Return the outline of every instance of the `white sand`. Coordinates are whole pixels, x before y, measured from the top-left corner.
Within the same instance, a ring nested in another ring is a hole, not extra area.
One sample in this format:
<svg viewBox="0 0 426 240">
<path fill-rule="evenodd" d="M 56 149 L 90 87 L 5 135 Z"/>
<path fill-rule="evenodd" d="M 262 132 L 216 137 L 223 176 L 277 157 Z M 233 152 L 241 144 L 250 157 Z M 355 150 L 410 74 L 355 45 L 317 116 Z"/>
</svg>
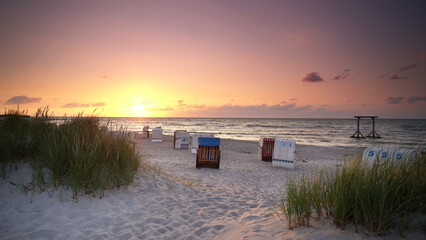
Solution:
<svg viewBox="0 0 426 240">
<path fill-rule="evenodd" d="M 357 234 L 352 226 L 343 231 L 335 227 L 328 219 L 314 220 L 311 227 L 304 227 L 289 231 L 287 225 L 271 214 L 271 194 L 280 192 L 287 179 L 312 173 L 317 166 L 332 169 L 341 164 L 346 153 L 352 155 L 360 150 L 338 147 L 296 146 L 296 162 L 294 170 L 272 168 L 271 163 L 257 160 L 257 143 L 222 139 L 221 146 L 222 151 L 220 169 L 195 169 L 195 156 L 187 150 L 174 150 L 171 137 L 166 136 L 163 143 L 152 143 L 149 138 L 136 140 L 138 150 L 147 162 L 160 168 L 164 173 L 157 176 L 152 172 L 148 174 L 139 171 L 133 183 L 126 189 L 108 191 L 103 199 L 86 195 L 80 196 L 78 202 L 72 201 L 69 189 L 24 194 L 21 184 L 31 182 L 31 168 L 26 164 L 20 164 L 18 171 L 13 170 L 6 180 L 0 180 L 0 239 L 173 239 L 363 239 L 367 238 L 375 239 L 374 235 L 363 230 Z M 414 229 L 407 233 L 410 239 L 425 239 L 425 233 L 418 229 Z M 398 233 L 389 233 L 385 239 L 399 239 Z M 180 181 L 172 182 L 168 176 Z M 194 184 L 189 186 L 181 182 Z"/>
</svg>

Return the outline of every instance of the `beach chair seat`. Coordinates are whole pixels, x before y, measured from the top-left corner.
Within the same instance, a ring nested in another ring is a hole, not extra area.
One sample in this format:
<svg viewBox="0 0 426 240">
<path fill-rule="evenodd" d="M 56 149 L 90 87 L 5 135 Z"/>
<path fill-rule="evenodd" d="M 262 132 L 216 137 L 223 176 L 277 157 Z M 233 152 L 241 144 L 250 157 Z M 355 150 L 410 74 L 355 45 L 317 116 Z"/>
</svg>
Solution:
<svg viewBox="0 0 426 240">
<path fill-rule="evenodd" d="M 273 138 L 262 138 L 259 140 L 258 151 L 258 156 L 259 160 L 271 162 L 273 153 L 275 139 Z"/>
<path fill-rule="evenodd" d="M 189 133 L 184 130 L 176 130 L 174 134 L 174 148 L 177 149 L 188 149 L 189 147 L 189 141 L 190 137 Z"/>
<path fill-rule="evenodd" d="M 279 139 L 275 139 L 273 153 L 272 162 L 272 166 L 277 167 L 282 167 L 292 169 L 294 168 L 294 155 L 296 143 L 294 140 Z"/>
<path fill-rule="evenodd" d="M 152 132 L 152 142 L 162 142 L 162 131 L 161 127 L 157 127 L 153 129 Z"/>
<path fill-rule="evenodd" d="M 220 139 L 218 138 L 198 138 L 198 141 L 199 145 L 197 150 L 196 161 L 196 168 L 212 168 L 219 169 L 220 161 Z"/>
<path fill-rule="evenodd" d="M 203 137 L 206 138 L 212 138 L 215 136 L 211 133 L 194 133 L 191 137 L 190 147 L 191 153 L 196 154 L 199 146 L 199 138 Z"/>
</svg>

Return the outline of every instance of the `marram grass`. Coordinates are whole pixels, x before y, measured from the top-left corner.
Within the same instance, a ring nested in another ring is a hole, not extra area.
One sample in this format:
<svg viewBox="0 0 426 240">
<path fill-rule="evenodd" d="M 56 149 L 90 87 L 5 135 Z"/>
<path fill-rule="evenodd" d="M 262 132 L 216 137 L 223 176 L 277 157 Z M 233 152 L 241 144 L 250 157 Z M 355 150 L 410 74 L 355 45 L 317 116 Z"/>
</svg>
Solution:
<svg viewBox="0 0 426 240">
<path fill-rule="evenodd" d="M 349 224 L 354 224 L 358 230 L 358 225 L 364 226 L 369 230 L 380 235 L 385 234 L 388 229 L 393 226 L 399 228 L 401 235 L 409 227 L 412 219 L 426 213 L 425 203 L 426 195 L 426 183 L 424 175 L 426 168 L 426 156 L 421 156 L 413 161 L 404 161 L 400 163 L 376 161 L 373 165 L 363 162 L 358 158 L 352 161 L 345 161 L 344 165 L 332 173 L 322 172 L 313 177 L 304 177 L 296 181 L 290 180 L 287 185 L 286 190 L 275 203 L 279 211 L 274 211 L 282 219 L 287 219 L 289 229 L 303 225 L 309 225 L 309 220 L 314 214 L 318 217 L 330 216 L 335 224 L 343 229 Z"/>
<path fill-rule="evenodd" d="M 0 134 L 7 139 L 0 141 L 0 159 L 2 176 L 5 177 L 5 166 L 11 166 L 17 160 L 24 158 L 29 162 L 33 169 L 33 185 L 40 190 L 44 189 L 45 182 L 49 182 L 55 187 L 59 185 L 65 185 L 71 187 L 75 199 L 79 193 L 90 193 L 101 192 L 101 197 L 104 190 L 127 185 L 132 182 L 139 164 L 140 156 L 134 152 L 128 140 L 129 133 L 123 130 L 114 133 L 101 131 L 99 121 L 96 117 L 84 117 L 79 115 L 66 121 L 59 125 L 49 123 L 48 109 L 40 109 L 32 119 L 25 118 L 21 112 L 7 112 L 0 124 Z M 44 168 L 48 169 L 49 175 L 45 176 Z"/>
</svg>

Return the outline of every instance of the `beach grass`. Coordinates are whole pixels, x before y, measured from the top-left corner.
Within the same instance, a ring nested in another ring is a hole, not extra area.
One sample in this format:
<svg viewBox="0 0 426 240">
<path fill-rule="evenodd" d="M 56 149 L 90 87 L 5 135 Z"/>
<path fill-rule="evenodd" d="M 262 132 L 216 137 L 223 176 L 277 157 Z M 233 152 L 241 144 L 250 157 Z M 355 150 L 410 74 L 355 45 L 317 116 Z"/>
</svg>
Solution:
<svg viewBox="0 0 426 240">
<path fill-rule="evenodd" d="M 333 172 L 322 171 L 314 176 L 310 177 L 303 177 L 298 180 L 290 180 L 287 184 L 285 191 L 275 203 L 279 211 L 274 211 L 287 220 L 289 229 L 299 226 L 309 226 L 309 221 L 315 212 L 317 217 L 328 216 L 332 218 L 335 225 L 343 229 L 349 224 L 354 224 L 358 231 L 358 225 L 364 226 L 371 231 L 383 236 L 392 226 L 399 229 L 401 235 L 408 229 L 413 219 L 426 212 L 425 204 L 426 194 L 426 184 L 424 177 L 426 166 L 426 156 L 419 156 L 416 160 L 397 162 L 391 161 L 381 162 L 377 160 L 371 165 L 357 158 L 351 161 L 345 161 L 342 167 Z"/>
<path fill-rule="evenodd" d="M 12 165 L 17 160 L 26 159 L 32 167 L 33 185 L 40 191 L 44 189 L 44 185 L 48 182 L 55 187 L 61 185 L 69 186 L 72 190 L 73 196 L 76 200 L 79 193 L 92 193 L 99 192 L 102 197 L 104 190 L 127 185 L 132 182 L 139 165 L 140 156 L 133 149 L 129 142 L 129 133 L 122 128 L 116 132 L 101 131 L 99 119 L 95 117 L 83 117 L 80 113 L 77 117 L 69 118 L 59 125 L 51 123 L 48 108 L 37 110 L 34 118 L 29 119 L 21 112 L 14 110 L 10 110 L 6 112 L 3 119 L 0 123 L 0 134 L 4 136 L 0 142 L 0 157 L 3 177 L 5 177 L 5 168 Z"/>
</svg>

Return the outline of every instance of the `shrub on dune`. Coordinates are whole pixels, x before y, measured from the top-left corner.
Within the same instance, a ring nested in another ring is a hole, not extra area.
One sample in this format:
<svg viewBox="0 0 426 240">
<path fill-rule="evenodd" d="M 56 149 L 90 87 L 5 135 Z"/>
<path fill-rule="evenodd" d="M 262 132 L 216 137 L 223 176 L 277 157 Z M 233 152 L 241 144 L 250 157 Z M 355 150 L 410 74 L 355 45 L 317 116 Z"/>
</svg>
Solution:
<svg viewBox="0 0 426 240">
<path fill-rule="evenodd" d="M 426 183 L 424 179 L 424 173 L 426 166 L 426 156 L 420 156 L 414 161 L 403 161 L 399 163 L 391 161 L 383 162 L 376 160 L 372 166 L 358 159 L 351 161 L 346 161 L 341 168 L 332 173 L 322 173 L 317 176 L 309 178 L 305 177 L 298 181 L 290 181 L 287 186 L 287 190 L 276 203 L 281 211 L 276 213 L 284 216 L 287 220 L 290 228 L 301 225 L 308 225 L 313 208 L 319 217 L 325 214 L 331 217 L 336 225 L 343 229 L 350 223 L 364 226 L 369 230 L 382 235 L 392 226 L 397 226 L 402 233 L 409 227 L 411 220 L 426 212 L 426 206 L 424 201 L 426 197 Z M 309 202 L 309 207 L 305 206 Z"/>
<path fill-rule="evenodd" d="M 46 181 L 42 169 L 46 167 L 49 169 L 50 182 L 55 186 L 62 185 L 70 186 L 73 192 L 73 196 L 77 198 L 78 192 L 93 193 L 98 191 L 102 194 L 104 190 L 127 185 L 131 183 L 138 168 L 140 156 L 134 152 L 128 141 L 128 132 L 122 130 L 114 133 L 102 131 L 100 127 L 99 119 L 95 117 L 85 117 L 81 115 L 67 120 L 58 126 L 49 122 L 48 110 L 39 110 L 33 120 L 24 119 L 20 113 L 6 114 L 5 119 L 0 122 L 0 131 L 8 130 L 12 139 L 8 145 L 4 142 L 0 142 L 2 163 L 12 159 L 17 159 L 30 155 L 30 163 L 33 169 L 33 180 L 39 188 Z M 19 123 L 17 127 L 11 128 L 8 119 L 14 118 L 15 125 Z"/>
</svg>

